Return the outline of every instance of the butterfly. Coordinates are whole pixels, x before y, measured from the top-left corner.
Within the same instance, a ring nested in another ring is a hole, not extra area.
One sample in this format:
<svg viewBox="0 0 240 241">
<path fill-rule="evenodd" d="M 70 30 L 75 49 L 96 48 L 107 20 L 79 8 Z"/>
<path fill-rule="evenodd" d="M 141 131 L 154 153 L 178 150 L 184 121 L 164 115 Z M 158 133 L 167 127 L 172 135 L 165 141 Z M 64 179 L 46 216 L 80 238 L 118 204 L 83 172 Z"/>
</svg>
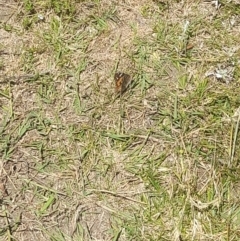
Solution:
<svg viewBox="0 0 240 241">
<path fill-rule="evenodd" d="M 115 92 L 118 93 L 123 94 L 126 90 L 131 82 L 131 78 L 130 75 L 123 73 L 117 72 L 117 74 L 116 72 L 114 76 L 115 84 Z"/>
</svg>

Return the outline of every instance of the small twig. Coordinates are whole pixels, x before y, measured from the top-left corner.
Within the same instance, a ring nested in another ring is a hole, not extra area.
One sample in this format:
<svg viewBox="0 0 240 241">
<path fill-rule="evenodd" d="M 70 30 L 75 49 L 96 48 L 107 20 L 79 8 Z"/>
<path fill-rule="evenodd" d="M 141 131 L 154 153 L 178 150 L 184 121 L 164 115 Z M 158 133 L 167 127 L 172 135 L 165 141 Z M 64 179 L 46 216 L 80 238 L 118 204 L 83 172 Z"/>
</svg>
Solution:
<svg viewBox="0 0 240 241">
<path fill-rule="evenodd" d="M 124 196 L 117 193 L 111 192 L 113 191 L 103 190 L 91 189 L 88 191 L 97 192 L 104 193 L 112 195 L 116 197 L 124 198 L 124 199 L 134 202 L 141 204 L 146 204 L 146 203 L 139 201 L 136 200 L 129 197 Z"/>
<path fill-rule="evenodd" d="M 142 139 L 149 140 L 151 140 L 158 143 L 162 144 L 162 141 L 156 138 L 149 135 L 150 136 L 138 135 L 131 135 L 134 137 L 138 137 Z"/>
<path fill-rule="evenodd" d="M 12 80 L 30 79 L 40 77 L 47 75 L 51 74 L 49 73 L 51 72 L 41 72 L 43 73 L 38 73 L 34 75 L 30 75 L 29 73 L 29 75 L 13 76 L 6 77 L 5 75 L 0 75 L 0 79 L 5 79 L 2 81 L 0 81 L 0 84 L 4 84 L 9 83 L 9 80 L 11 84 L 19 84 L 21 83 L 17 83 Z"/>
<path fill-rule="evenodd" d="M 6 210 L 5 205 L 3 205 L 3 209 L 5 218 L 5 222 L 7 227 L 8 239 L 8 241 L 12 241 L 12 236 L 11 227 L 8 219 L 8 215 Z"/>
<path fill-rule="evenodd" d="M 233 140 L 233 142 L 231 150 L 231 156 L 229 166 L 232 164 L 235 152 L 236 144 L 237 137 L 239 128 L 240 117 L 240 113 L 239 112 L 238 117 L 235 129 Z"/>
<path fill-rule="evenodd" d="M 28 183 L 31 183 L 36 186 L 46 190 L 60 195 L 66 196 L 68 195 L 62 192 L 60 192 L 54 189 L 46 187 L 40 184 L 38 184 L 38 183 L 28 179 L 22 179 Z"/>
</svg>

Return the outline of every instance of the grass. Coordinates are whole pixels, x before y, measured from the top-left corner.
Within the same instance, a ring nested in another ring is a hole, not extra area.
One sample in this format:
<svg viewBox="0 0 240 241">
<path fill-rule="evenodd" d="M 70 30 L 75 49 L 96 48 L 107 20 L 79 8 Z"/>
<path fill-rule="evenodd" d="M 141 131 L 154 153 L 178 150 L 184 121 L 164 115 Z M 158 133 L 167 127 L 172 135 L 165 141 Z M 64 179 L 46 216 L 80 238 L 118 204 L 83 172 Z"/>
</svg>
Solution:
<svg viewBox="0 0 240 241">
<path fill-rule="evenodd" d="M 0 134 L 1 172 L 0 191 L 1 209 L 0 230 L 1 240 L 113 240 L 117 241 L 132 240 L 240 240 L 239 173 L 239 107 L 240 103 L 239 66 L 239 5 L 233 1 L 221 1 L 221 5 L 216 6 L 210 1 L 132 1 L 125 3 L 106 1 L 49 0 L 39 1 L 26 0 L 22 1 L 11 1 L 6 5 L 0 5 L 2 12 L 6 13 L 0 24 L 0 33 L 2 40 L 0 47 Z M 121 96 L 115 95 L 113 75 L 118 71 L 130 74 L 133 80 L 127 91 Z"/>
</svg>

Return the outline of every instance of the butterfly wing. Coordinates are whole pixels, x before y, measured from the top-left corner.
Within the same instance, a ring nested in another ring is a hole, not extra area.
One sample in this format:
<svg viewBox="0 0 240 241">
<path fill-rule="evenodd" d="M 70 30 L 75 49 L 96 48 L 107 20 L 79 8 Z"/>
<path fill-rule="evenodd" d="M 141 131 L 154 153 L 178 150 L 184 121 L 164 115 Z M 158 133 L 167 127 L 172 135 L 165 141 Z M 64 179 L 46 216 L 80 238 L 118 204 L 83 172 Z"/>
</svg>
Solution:
<svg viewBox="0 0 240 241">
<path fill-rule="evenodd" d="M 116 73 L 114 77 L 116 86 L 115 85 L 115 90 L 117 93 L 121 93 L 121 95 L 124 91 L 125 92 L 131 81 L 130 75 L 123 73 Z"/>
</svg>

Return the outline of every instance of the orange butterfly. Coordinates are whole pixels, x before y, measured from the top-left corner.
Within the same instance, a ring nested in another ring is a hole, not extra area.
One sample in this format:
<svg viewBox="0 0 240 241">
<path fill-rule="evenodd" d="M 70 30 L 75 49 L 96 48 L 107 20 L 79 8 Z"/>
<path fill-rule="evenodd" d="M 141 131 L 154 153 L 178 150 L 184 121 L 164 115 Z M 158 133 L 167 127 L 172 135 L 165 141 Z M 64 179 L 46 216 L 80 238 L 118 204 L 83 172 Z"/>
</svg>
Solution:
<svg viewBox="0 0 240 241">
<path fill-rule="evenodd" d="M 119 73 L 115 73 L 114 77 L 115 83 L 116 84 L 115 87 L 115 92 L 118 93 L 123 94 L 126 90 L 131 82 L 131 78 L 130 75 L 123 73 L 117 72 Z"/>
</svg>

